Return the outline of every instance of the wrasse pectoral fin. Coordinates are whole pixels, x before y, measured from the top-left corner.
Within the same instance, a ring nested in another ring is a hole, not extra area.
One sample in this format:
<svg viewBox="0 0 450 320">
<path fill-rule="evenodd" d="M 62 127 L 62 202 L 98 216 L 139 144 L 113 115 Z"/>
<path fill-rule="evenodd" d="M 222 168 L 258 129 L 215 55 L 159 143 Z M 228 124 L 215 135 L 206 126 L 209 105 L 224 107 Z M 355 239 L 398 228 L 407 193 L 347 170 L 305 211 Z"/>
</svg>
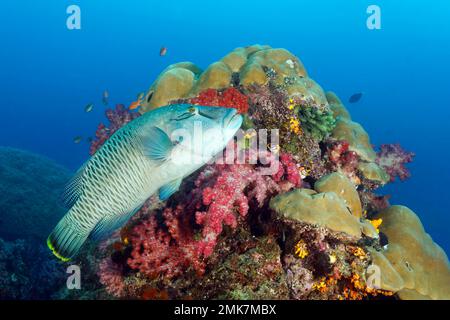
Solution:
<svg viewBox="0 0 450 320">
<path fill-rule="evenodd" d="M 157 127 L 152 127 L 147 130 L 142 137 L 142 141 L 144 149 L 144 154 L 149 157 L 152 161 L 162 162 L 166 161 L 170 156 L 172 149 L 174 145 L 167 134 L 164 131 Z"/>
<path fill-rule="evenodd" d="M 166 200 L 174 193 L 178 190 L 181 184 L 182 180 L 182 178 L 174 180 L 163 186 L 159 189 L 159 197 L 161 201 L 165 201 Z"/>
</svg>

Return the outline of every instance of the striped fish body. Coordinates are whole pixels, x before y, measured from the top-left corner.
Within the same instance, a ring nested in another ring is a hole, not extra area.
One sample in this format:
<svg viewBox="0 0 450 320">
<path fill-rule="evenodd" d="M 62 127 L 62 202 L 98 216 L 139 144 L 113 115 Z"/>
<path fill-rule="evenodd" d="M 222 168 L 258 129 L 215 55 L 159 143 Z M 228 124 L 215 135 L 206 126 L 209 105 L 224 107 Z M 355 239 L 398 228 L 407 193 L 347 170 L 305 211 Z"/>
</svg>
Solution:
<svg viewBox="0 0 450 320">
<path fill-rule="evenodd" d="M 182 179 L 203 165 L 208 159 L 202 162 L 188 163 L 181 163 L 169 157 L 168 152 L 184 159 L 193 150 L 179 147 L 174 153 L 175 146 L 168 136 L 170 132 L 182 128 L 193 131 L 189 118 L 185 118 L 186 109 L 193 107 L 188 105 L 176 105 L 155 110 L 136 119 L 117 131 L 91 158 L 77 173 L 67 188 L 66 201 L 70 209 L 58 224 L 50 235 L 47 242 L 49 247 L 57 257 L 63 260 L 68 260 L 77 254 L 85 241 L 89 238 L 96 239 L 103 237 L 124 224 L 142 205 L 148 198 L 159 190 L 161 199 L 165 199 L 178 189 Z M 206 126 L 223 125 L 223 118 L 229 115 L 231 108 L 226 111 L 222 110 L 221 116 L 213 120 L 199 118 Z M 233 123 L 233 131 L 240 124 L 239 119 Z"/>
</svg>

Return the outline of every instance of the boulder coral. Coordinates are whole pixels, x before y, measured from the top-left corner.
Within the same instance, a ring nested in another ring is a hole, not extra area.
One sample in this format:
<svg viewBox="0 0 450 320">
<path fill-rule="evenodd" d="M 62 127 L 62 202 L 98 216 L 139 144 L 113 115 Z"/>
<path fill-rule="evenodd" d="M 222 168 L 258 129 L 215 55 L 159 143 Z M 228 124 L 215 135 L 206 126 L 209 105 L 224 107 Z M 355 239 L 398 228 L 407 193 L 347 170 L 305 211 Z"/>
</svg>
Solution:
<svg viewBox="0 0 450 320">
<path fill-rule="evenodd" d="M 380 252 L 390 261 L 380 264 L 382 274 L 385 273 L 390 274 L 391 279 L 385 283 L 384 288 L 394 287 L 398 292 L 398 296 L 402 299 L 435 299 L 446 300 L 450 299 L 450 266 L 447 256 L 440 246 L 433 241 L 429 234 L 426 233 L 420 220 L 416 214 L 407 207 L 395 205 L 388 208 L 378 213 L 375 218 L 382 218 L 383 222 L 380 227 L 380 231 L 386 235 L 388 243 L 387 249 Z M 400 277 L 402 281 L 397 280 Z"/>
<path fill-rule="evenodd" d="M 314 186 L 315 190 L 309 189 L 296 189 L 288 193 L 282 194 L 273 198 L 270 203 L 270 207 L 275 211 L 283 218 L 292 219 L 306 224 L 315 225 L 327 228 L 335 232 L 341 232 L 351 237 L 359 239 L 364 235 L 374 238 L 379 238 L 375 228 L 367 221 L 359 219 L 362 217 L 362 209 L 360 200 L 354 186 L 349 179 L 339 173 L 333 173 L 319 179 Z"/>
<path fill-rule="evenodd" d="M 319 85 L 308 77 L 307 73 L 301 61 L 285 49 L 278 49 L 267 46 L 256 45 L 243 48 L 237 48 L 217 62 L 213 63 L 203 71 L 192 63 L 186 62 L 171 65 L 162 72 L 148 90 L 140 111 L 145 112 L 169 104 L 174 100 L 192 98 L 196 96 L 206 89 L 214 89 L 218 90 L 225 89 L 231 86 L 240 87 L 246 92 L 247 88 L 256 85 L 264 86 L 271 80 L 278 85 L 285 85 L 290 96 L 298 96 L 317 106 L 324 107 L 328 105 L 325 93 Z"/>
<path fill-rule="evenodd" d="M 359 196 L 356 190 L 356 186 L 347 178 L 343 174 L 336 172 L 337 173 L 332 173 L 321 178 L 315 182 L 314 189 L 318 192 L 333 192 L 343 199 L 350 211 L 353 216 L 360 217 L 362 216 L 362 208 Z"/>
</svg>

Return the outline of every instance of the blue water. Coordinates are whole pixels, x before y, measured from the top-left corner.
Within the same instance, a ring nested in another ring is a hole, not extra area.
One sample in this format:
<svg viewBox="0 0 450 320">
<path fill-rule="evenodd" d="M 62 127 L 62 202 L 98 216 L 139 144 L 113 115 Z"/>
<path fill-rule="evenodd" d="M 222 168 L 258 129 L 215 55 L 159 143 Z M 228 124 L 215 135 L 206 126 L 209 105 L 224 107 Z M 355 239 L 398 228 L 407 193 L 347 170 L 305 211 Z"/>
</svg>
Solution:
<svg viewBox="0 0 450 320">
<path fill-rule="evenodd" d="M 259 43 L 288 49 L 301 59 L 311 76 L 326 90 L 333 90 L 345 101 L 353 92 L 364 91 L 365 95 L 360 103 L 347 106 L 355 120 L 361 123 L 369 133 L 373 144 L 400 142 L 404 148 L 418 154 L 410 166 L 412 178 L 405 182 L 392 184 L 383 191 L 392 194 L 391 203 L 406 205 L 419 214 L 426 229 L 446 251 L 450 252 L 448 197 L 449 168 L 448 161 L 450 157 L 448 123 L 450 116 L 449 87 L 450 61 L 450 2 L 445 0 L 426 1 L 404 0 L 300 1 L 175 1 L 39 0 L 2 0 L 0 6 L 0 111 L 0 145 L 14 146 L 44 154 L 74 170 L 88 157 L 88 143 L 73 144 L 73 137 L 79 135 L 86 137 L 93 134 L 98 123 L 104 119 L 101 95 L 106 88 L 110 94 L 110 104 L 132 102 L 139 92 L 146 90 L 161 71 L 169 64 L 181 61 L 191 61 L 204 68 L 236 47 Z M 371 4 L 378 4 L 382 11 L 382 29 L 371 31 L 366 28 L 366 7 Z M 80 5 L 82 15 L 82 30 L 66 29 L 66 8 L 72 4 Z M 95 104 L 93 113 L 84 113 L 84 106 L 91 102 Z M 162 45 L 168 47 L 168 54 L 161 58 L 158 51 Z"/>
</svg>

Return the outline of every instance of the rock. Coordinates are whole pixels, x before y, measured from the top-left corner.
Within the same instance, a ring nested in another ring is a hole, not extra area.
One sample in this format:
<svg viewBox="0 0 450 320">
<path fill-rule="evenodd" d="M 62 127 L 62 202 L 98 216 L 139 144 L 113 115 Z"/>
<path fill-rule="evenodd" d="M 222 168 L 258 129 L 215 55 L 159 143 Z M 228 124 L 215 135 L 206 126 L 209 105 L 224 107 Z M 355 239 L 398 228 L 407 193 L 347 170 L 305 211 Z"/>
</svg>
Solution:
<svg viewBox="0 0 450 320">
<path fill-rule="evenodd" d="M 450 267 L 448 259 L 445 253 L 432 239 L 425 231 L 419 219 L 415 213 L 406 207 L 396 205 L 388 208 L 380 212 L 376 217 L 384 220 L 380 227 L 380 231 L 386 235 L 388 240 L 388 247 L 383 253 L 392 266 L 400 276 L 404 282 L 403 287 L 397 292 L 400 299 L 422 299 L 426 297 L 437 300 L 446 299 L 450 299 Z M 386 270 L 388 272 L 392 272 L 387 265 Z M 381 272 L 386 272 L 383 268 Z"/>
<path fill-rule="evenodd" d="M 337 194 L 341 199 L 343 199 L 346 205 L 354 216 L 358 217 L 362 217 L 362 208 L 360 199 L 357 191 L 354 184 L 344 175 L 338 172 L 334 172 L 321 178 L 315 183 L 314 188 L 317 192 L 333 192 Z"/>
<path fill-rule="evenodd" d="M 39 155 L 17 149 L 6 147 L 0 147 L 0 231 L 3 238 L 9 240 L 32 237 L 44 242 L 49 233 L 66 211 L 58 202 L 63 188 L 71 176 L 69 171 L 51 160 Z"/>
</svg>

